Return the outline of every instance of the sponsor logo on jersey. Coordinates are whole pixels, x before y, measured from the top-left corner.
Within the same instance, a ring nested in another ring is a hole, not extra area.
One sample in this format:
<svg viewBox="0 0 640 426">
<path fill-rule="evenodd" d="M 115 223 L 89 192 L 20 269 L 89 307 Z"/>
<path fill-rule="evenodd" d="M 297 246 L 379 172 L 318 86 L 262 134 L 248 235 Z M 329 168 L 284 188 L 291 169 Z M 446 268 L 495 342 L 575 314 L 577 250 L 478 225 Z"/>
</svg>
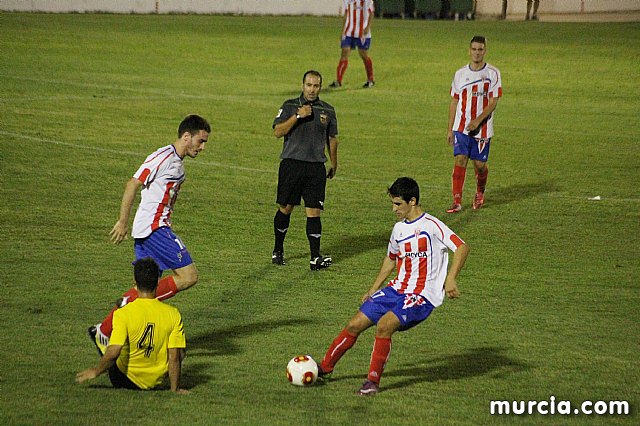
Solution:
<svg viewBox="0 0 640 426">
<path fill-rule="evenodd" d="M 320 122 L 324 125 L 326 125 L 328 122 L 328 115 L 323 113 L 321 113 L 320 116 Z"/>
<path fill-rule="evenodd" d="M 425 258 L 429 256 L 430 255 L 426 252 L 409 252 L 405 253 L 404 257 L 413 258 Z"/>
</svg>

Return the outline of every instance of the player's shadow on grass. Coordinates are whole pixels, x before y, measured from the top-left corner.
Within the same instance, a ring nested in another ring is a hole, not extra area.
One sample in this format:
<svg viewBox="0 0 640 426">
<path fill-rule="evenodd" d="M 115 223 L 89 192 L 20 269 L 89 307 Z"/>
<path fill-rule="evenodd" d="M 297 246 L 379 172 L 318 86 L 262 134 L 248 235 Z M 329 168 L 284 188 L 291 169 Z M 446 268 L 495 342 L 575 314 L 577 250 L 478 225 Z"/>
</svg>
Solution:
<svg viewBox="0 0 640 426">
<path fill-rule="evenodd" d="M 493 189 L 490 187 L 485 196 L 485 205 L 481 210 L 477 211 L 472 210 L 471 205 L 472 200 L 467 200 L 467 204 L 463 204 L 463 210 L 459 213 L 442 217 L 448 225 L 460 232 L 462 232 L 467 224 L 482 217 L 482 211 L 486 209 L 496 209 L 501 206 L 535 197 L 542 194 L 547 194 L 555 192 L 559 190 L 556 184 L 550 181 L 542 181 L 523 184 L 519 184 L 511 186 Z"/>
<path fill-rule="evenodd" d="M 493 190 L 490 189 L 487 193 L 487 206 L 491 205 L 500 206 L 498 205 L 508 204 L 526 199 L 535 197 L 541 194 L 547 194 L 559 191 L 558 185 L 551 181 L 541 181 L 523 184 L 519 184 L 506 187 L 497 188 Z"/>
<path fill-rule="evenodd" d="M 363 234 L 349 235 L 345 235 L 332 237 L 330 242 L 323 247 L 323 251 L 336 258 L 338 262 L 373 250 L 381 252 L 381 256 L 385 253 L 389 240 L 390 230 L 386 230 L 378 234 L 362 235 Z"/>
<path fill-rule="evenodd" d="M 285 327 L 298 326 L 313 323 L 312 320 L 301 318 L 276 321 L 245 324 L 218 329 L 205 333 L 197 335 L 188 339 L 188 356 L 212 356 L 236 354 L 241 352 L 237 341 L 242 339 L 250 335 L 259 334 L 265 335 L 277 328 Z"/>
<path fill-rule="evenodd" d="M 334 262 L 340 262 L 368 251 L 377 250 L 381 253 L 385 253 L 389 239 L 389 230 L 385 230 L 385 233 L 366 235 L 341 235 L 328 237 L 328 242 L 322 245 L 322 254 L 327 255 L 333 258 Z M 285 253 L 285 260 L 308 260 L 309 256 L 308 251 L 291 254 Z"/>
<path fill-rule="evenodd" d="M 385 390 L 404 388 L 420 382 L 431 382 L 453 380 L 458 380 L 471 377 L 490 375 L 494 377 L 506 377 L 529 368 L 529 364 L 504 355 L 505 349 L 493 347 L 481 347 L 471 349 L 461 354 L 450 355 L 427 360 L 423 364 L 397 369 L 390 369 L 384 373 L 384 377 L 398 377 L 403 379 L 384 386 Z"/>
<path fill-rule="evenodd" d="M 399 368 L 389 367 L 384 373 L 383 378 L 385 382 L 382 387 L 382 391 L 408 387 L 423 382 L 433 382 L 462 379 L 472 377 L 491 375 L 496 378 L 501 378 L 528 369 L 529 365 L 523 362 L 509 357 L 503 354 L 505 349 L 493 347 L 472 348 L 464 353 L 433 358 L 409 367 Z M 364 377 L 361 375 L 341 376 L 335 377 L 335 373 L 330 380 L 342 380 Z M 389 383 L 388 378 L 400 378 L 400 380 Z"/>
</svg>

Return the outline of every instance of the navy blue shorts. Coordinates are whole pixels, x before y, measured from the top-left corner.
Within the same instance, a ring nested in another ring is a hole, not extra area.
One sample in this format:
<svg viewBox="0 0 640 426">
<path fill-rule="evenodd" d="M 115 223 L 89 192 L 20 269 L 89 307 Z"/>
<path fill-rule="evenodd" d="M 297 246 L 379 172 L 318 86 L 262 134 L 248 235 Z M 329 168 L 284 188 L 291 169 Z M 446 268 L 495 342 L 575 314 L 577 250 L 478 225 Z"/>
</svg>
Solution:
<svg viewBox="0 0 640 426">
<path fill-rule="evenodd" d="M 369 50 L 371 42 L 371 38 L 366 38 L 364 44 L 362 42 L 360 38 L 356 37 L 350 37 L 346 36 L 341 39 L 340 47 L 343 48 L 350 47 L 352 50 L 356 48 L 363 50 Z"/>
<path fill-rule="evenodd" d="M 166 270 L 175 270 L 189 265 L 193 263 L 190 253 L 182 242 L 172 231 L 170 227 L 161 227 L 151 233 L 148 237 L 135 239 L 134 244 L 134 249 L 136 260 L 141 258 L 150 257 L 154 259 L 158 265 L 161 271 Z"/>
<path fill-rule="evenodd" d="M 473 137 L 460 132 L 454 131 L 454 156 L 463 155 L 473 160 L 479 160 L 477 161 L 487 162 L 489 154 L 491 138 L 485 139 Z"/>
<path fill-rule="evenodd" d="M 434 307 L 427 299 L 419 295 L 411 294 L 400 294 L 393 288 L 388 286 L 373 294 L 370 298 L 361 305 L 360 311 L 375 324 L 388 312 L 393 312 L 400 321 L 401 325 L 399 331 L 407 330 L 417 325 L 429 317 Z"/>
</svg>

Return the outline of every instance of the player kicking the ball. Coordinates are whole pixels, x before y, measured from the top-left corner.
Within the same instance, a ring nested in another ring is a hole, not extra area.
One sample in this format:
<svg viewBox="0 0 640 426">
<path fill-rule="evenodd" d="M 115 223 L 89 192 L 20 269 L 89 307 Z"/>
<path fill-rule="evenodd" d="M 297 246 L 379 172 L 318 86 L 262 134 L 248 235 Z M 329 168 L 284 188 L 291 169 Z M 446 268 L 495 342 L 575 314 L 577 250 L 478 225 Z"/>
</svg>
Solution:
<svg viewBox="0 0 640 426">
<path fill-rule="evenodd" d="M 110 233 L 111 240 L 115 245 L 127 238 L 129 217 L 137 192 L 141 189 L 141 200 L 134 219 L 131 235 L 134 239 L 134 248 L 136 259 L 150 257 L 157 263 L 161 270 L 172 270 L 173 274 L 160 279 L 156 292 L 158 300 L 164 300 L 174 296 L 178 292 L 192 287 L 198 281 L 198 272 L 189 252 L 183 243 L 171 230 L 171 214 L 181 186 L 185 179 L 183 161 L 186 156 L 194 158 L 203 150 L 211 129 L 208 121 L 197 115 L 188 115 L 180 124 L 178 130 L 178 138 L 173 144 L 162 147 L 147 157 L 145 161 L 127 183 L 121 203 L 119 218 Z M 88 333 L 101 355 L 105 352 L 112 330 L 112 322 L 114 311 L 137 298 L 138 293 L 135 287 L 125 293 L 112 310 L 102 322 L 89 328 Z"/>
<path fill-rule="evenodd" d="M 378 393 L 381 376 L 391 351 L 391 337 L 397 331 L 405 331 L 424 321 L 434 309 L 442 304 L 445 294 L 450 298 L 460 297 L 456 279 L 466 260 L 469 250 L 468 246 L 442 222 L 422 210 L 419 204 L 419 187 L 416 181 L 406 176 L 396 180 L 388 190 L 393 206 L 393 211 L 400 221 L 393 228 L 387 251 L 378 275 L 370 289 L 363 295 L 361 308 L 331 344 L 319 366 L 319 377 L 325 377 L 332 373 L 336 364 L 354 344 L 361 333 L 375 324 L 377 329 L 367 379 L 358 392 L 361 396 Z M 452 263 L 447 274 L 448 250 L 454 252 Z M 397 268 L 397 276 L 381 289 L 389 276 Z"/>
</svg>

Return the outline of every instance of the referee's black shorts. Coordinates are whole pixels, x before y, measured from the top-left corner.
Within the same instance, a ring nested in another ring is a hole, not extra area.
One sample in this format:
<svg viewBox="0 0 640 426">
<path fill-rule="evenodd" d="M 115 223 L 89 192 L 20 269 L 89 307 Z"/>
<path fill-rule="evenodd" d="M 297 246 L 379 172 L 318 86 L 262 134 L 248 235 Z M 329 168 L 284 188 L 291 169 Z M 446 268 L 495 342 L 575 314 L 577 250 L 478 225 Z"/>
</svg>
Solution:
<svg viewBox="0 0 640 426">
<path fill-rule="evenodd" d="M 308 162 L 290 159 L 283 159 L 280 163 L 279 170 L 278 185 L 276 202 L 280 205 L 300 205 L 301 199 L 304 199 L 306 208 L 316 208 L 323 209 L 325 197 L 326 179 L 326 169 L 324 163 L 314 162 Z"/>
</svg>

